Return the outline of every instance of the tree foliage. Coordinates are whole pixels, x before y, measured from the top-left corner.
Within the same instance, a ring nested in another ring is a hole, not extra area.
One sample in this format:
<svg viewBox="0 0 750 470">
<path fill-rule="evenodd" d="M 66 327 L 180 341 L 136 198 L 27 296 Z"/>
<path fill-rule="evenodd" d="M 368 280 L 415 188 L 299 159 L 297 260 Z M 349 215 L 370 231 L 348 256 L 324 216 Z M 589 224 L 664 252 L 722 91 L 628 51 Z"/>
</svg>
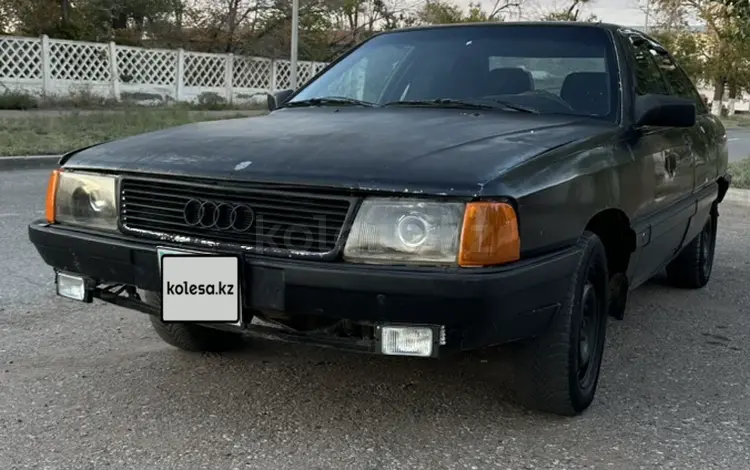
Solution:
<svg viewBox="0 0 750 470">
<path fill-rule="evenodd" d="M 714 88 L 714 100 L 720 100 L 724 95 L 725 87 L 729 86 L 732 98 L 741 90 L 750 88 L 750 68 L 748 60 L 750 56 L 750 6 L 746 0 L 656 0 L 657 11 L 670 20 L 659 25 L 658 39 L 671 49 L 682 67 L 693 77 L 711 83 Z M 705 26 L 705 31 L 702 35 L 686 32 L 685 19 L 689 16 L 697 17 Z"/>
</svg>

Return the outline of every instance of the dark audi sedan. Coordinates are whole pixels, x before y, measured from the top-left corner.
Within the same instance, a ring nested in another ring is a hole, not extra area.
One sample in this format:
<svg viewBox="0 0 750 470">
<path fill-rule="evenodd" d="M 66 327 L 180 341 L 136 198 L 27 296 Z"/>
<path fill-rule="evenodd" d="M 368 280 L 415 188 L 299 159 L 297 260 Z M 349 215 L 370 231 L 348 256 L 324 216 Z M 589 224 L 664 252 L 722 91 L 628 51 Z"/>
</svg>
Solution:
<svg viewBox="0 0 750 470">
<path fill-rule="evenodd" d="M 649 36 L 616 25 L 550 22 L 431 26 L 381 33 L 354 47 L 298 89 L 269 94 L 269 113 L 261 117 L 197 123 L 108 142 L 67 153 L 48 180 L 46 217 L 29 225 L 29 236 L 44 261 L 54 269 L 56 294 L 79 302 L 103 301 L 148 314 L 157 334 L 170 345 L 190 351 L 217 351 L 241 346 L 254 337 L 374 354 L 437 358 L 452 353 L 504 345 L 514 354 L 519 399 L 534 409 L 564 415 L 580 414 L 593 403 L 602 360 L 608 318 L 623 320 L 628 293 L 664 269 L 673 285 L 696 290 L 707 284 L 712 270 L 719 206 L 729 186 L 725 128 L 706 108 L 692 82 L 668 52 Z"/>
</svg>

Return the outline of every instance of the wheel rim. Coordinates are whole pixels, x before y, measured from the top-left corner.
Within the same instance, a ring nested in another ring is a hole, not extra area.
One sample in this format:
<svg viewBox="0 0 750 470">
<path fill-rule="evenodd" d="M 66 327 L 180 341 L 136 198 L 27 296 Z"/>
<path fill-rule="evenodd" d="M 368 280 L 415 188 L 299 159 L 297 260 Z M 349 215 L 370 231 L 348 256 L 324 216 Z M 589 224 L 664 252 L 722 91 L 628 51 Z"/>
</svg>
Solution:
<svg viewBox="0 0 750 470">
<path fill-rule="evenodd" d="M 583 390 L 590 388 L 596 375 L 597 363 L 598 362 L 600 331 L 599 325 L 601 320 L 599 301 L 594 284 L 589 280 L 584 287 L 581 299 L 581 318 L 579 326 L 578 357 L 578 381 L 579 387 Z"/>
<path fill-rule="evenodd" d="M 709 220 L 704 227 L 701 236 L 701 243 L 703 262 L 703 271 L 707 276 L 710 272 L 712 264 L 713 250 L 713 225 L 712 220 Z"/>
</svg>

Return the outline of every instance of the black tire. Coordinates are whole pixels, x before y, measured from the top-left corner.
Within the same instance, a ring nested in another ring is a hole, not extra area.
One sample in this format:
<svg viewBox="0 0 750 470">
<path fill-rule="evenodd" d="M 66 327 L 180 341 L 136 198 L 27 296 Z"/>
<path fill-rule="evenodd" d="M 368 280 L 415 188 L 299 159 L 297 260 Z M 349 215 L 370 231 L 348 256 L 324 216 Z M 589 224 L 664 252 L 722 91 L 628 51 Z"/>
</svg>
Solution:
<svg viewBox="0 0 750 470">
<path fill-rule="evenodd" d="M 593 401 L 598 384 L 606 334 L 609 296 L 607 259 L 603 244 L 596 234 L 585 231 L 576 245 L 581 253 L 578 267 L 571 277 L 568 292 L 560 309 L 545 332 L 537 337 L 519 344 L 514 362 L 518 398 L 528 407 L 539 411 L 566 416 L 575 416 L 586 410 Z M 585 373 L 580 377 L 581 368 Z M 590 339 L 586 344 L 584 338 Z"/>
<path fill-rule="evenodd" d="M 713 209 L 701 232 L 686 246 L 682 250 L 676 258 L 668 264 L 666 269 L 668 282 L 675 287 L 698 289 L 704 287 L 709 281 L 713 266 L 716 242 L 718 216 Z"/>
<path fill-rule="evenodd" d="M 163 323 L 159 317 L 151 315 L 150 318 L 152 326 L 159 337 L 168 344 L 179 349 L 192 352 L 224 352 L 239 349 L 246 343 L 240 334 L 188 323 Z M 146 292 L 143 296 L 145 301 L 150 304 L 160 305 L 159 294 L 154 292 Z"/>
</svg>

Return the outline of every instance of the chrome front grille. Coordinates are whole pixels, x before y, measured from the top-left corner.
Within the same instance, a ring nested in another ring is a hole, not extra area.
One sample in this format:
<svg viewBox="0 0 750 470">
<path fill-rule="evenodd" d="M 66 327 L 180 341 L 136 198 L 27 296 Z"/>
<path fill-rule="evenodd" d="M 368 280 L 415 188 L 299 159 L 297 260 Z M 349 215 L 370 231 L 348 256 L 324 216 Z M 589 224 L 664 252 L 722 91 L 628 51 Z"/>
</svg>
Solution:
<svg viewBox="0 0 750 470">
<path fill-rule="evenodd" d="M 124 232 L 142 236 L 162 239 L 166 236 L 181 237 L 186 241 L 223 243 L 248 250 L 265 252 L 321 255 L 335 253 L 354 205 L 354 198 L 297 191 L 249 188 L 238 185 L 204 183 L 130 177 L 124 177 L 120 183 L 120 223 Z"/>
</svg>

